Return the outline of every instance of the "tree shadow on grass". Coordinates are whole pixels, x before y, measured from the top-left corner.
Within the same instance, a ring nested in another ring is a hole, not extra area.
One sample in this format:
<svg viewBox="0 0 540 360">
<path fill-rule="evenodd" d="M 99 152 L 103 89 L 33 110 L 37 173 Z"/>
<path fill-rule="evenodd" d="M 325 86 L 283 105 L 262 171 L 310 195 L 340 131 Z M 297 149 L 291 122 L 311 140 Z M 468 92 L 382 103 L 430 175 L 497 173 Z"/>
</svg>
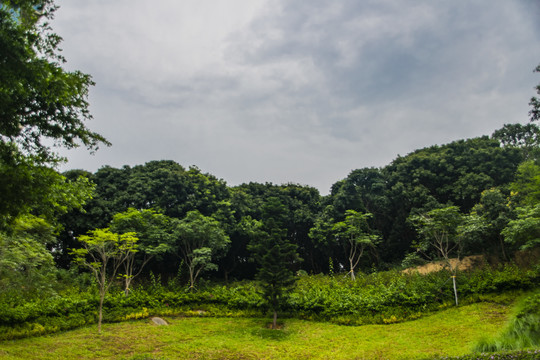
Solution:
<svg viewBox="0 0 540 360">
<path fill-rule="evenodd" d="M 277 329 L 271 329 L 272 323 L 267 321 L 262 322 L 258 322 L 259 326 L 252 330 L 252 335 L 266 340 L 281 341 L 287 340 L 292 334 L 290 329 L 286 325 L 285 323 L 278 323 Z"/>
</svg>

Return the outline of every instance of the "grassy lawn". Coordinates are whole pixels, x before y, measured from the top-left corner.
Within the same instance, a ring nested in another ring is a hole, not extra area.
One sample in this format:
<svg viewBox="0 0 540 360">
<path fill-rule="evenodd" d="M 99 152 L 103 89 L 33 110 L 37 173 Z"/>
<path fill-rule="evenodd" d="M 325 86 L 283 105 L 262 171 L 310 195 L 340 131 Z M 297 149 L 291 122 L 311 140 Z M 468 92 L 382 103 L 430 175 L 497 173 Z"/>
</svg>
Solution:
<svg viewBox="0 0 540 360">
<path fill-rule="evenodd" d="M 168 359 L 415 359 L 433 355 L 465 355 L 479 338 L 495 334 L 502 328 L 509 315 L 510 308 L 500 305 L 480 303 L 448 310 L 410 322 L 389 325 L 345 326 L 291 319 L 286 319 L 282 330 L 265 329 L 266 319 L 227 318 L 169 318 L 170 326 L 154 326 L 148 320 L 105 325 L 102 335 L 98 335 L 96 325 L 54 335 L 11 341 L 0 342 L 0 359 L 132 359 L 136 354 Z"/>
</svg>

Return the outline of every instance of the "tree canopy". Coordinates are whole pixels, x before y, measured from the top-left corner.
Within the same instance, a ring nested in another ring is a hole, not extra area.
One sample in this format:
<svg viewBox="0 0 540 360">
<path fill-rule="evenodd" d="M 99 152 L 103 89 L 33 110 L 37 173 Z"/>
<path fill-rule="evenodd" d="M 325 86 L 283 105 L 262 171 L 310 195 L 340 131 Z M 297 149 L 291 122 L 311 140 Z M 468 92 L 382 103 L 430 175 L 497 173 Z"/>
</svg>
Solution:
<svg viewBox="0 0 540 360">
<path fill-rule="evenodd" d="M 81 144 L 93 150 L 98 148 L 99 143 L 109 144 L 104 137 L 88 129 L 86 123 L 91 117 L 87 100 L 89 88 L 94 84 L 90 76 L 79 71 L 68 72 L 62 66 L 65 60 L 60 53 L 59 45 L 62 38 L 53 32 L 49 22 L 53 19 L 56 8 L 52 0 L 18 0 L 16 1 L 2 1 L 0 8 L 0 119 L 0 154 L 5 162 L 11 158 L 11 144 L 15 144 L 26 155 L 33 155 L 41 161 L 49 162 L 55 159 L 55 155 L 47 145 L 43 143 L 44 139 L 52 140 L 55 144 L 68 148 L 76 147 Z"/>
</svg>

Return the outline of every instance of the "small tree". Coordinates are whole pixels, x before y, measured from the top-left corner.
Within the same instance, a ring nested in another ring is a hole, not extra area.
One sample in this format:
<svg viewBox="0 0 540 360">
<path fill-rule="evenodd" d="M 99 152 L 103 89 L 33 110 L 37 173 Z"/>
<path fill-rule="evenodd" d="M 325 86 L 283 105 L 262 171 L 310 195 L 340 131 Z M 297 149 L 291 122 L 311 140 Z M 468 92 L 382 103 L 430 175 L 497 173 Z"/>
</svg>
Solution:
<svg viewBox="0 0 540 360">
<path fill-rule="evenodd" d="M 458 228 L 463 222 L 463 217 L 457 206 L 447 206 L 449 207 L 435 209 L 422 214 L 410 216 L 409 219 L 415 226 L 420 236 L 420 241 L 416 244 L 417 250 L 424 253 L 429 258 L 428 252 L 433 248 L 437 254 L 443 258 L 453 275 L 452 277 L 453 281 L 456 304 L 458 306 L 458 299 L 455 278 L 457 267 L 453 267 L 449 258 L 455 253 L 459 261 L 462 243 L 464 236 L 458 236 Z"/>
<path fill-rule="evenodd" d="M 113 282 L 120 267 L 132 253 L 136 251 L 136 244 L 138 240 L 134 233 L 116 234 L 107 229 L 97 229 L 90 231 L 88 235 L 81 236 L 79 240 L 84 246 L 80 249 L 73 249 L 72 253 L 75 257 L 75 262 L 80 265 L 90 269 L 94 275 L 97 282 L 99 291 L 98 324 L 98 333 L 101 333 L 101 327 L 103 315 L 103 304 L 105 296 Z"/>
<path fill-rule="evenodd" d="M 123 263 L 123 274 L 121 274 L 124 279 L 125 291 L 126 296 L 130 293 L 131 284 L 135 277 L 141 273 L 144 267 L 150 260 L 172 250 L 171 243 L 173 239 L 171 232 L 171 219 L 164 215 L 157 213 L 153 210 L 138 210 L 131 208 L 126 211 L 114 215 L 111 225 L 111 231 L 119 233 L 136 233 L 139 240 L 131 251 L 127 255 L 126 259 Z"/>
<path fill-rule="evenodd" d="M 261 222 L 257 221 L 252 222 L 250 227 L 251 239 L 248 248 L 258 266 L 256 277 L 263 289 L 263 294 L 266 304 L 273 314 L 272 328 L 277 329 L 277 314 L 283 307 L 286 302 L 288 290 L 292 288 L 296 280 L 292 267 L 302 261 L 297 253 L 297 245 L 288 240 L 286 225 L 288 210 L 278 197 L 269 197 L 264 205 Z"/>
<path fill-rule="evenodd" d="M 219 222 L 213 218 L 204 216 L 197 211 L 189 211 L 185 218 L 176 222 L 173 231 L 173 235 L 176 241 L 177 255 L 183 259 L 188 268 L 190 277 L 190 289 L 194 289 L 194 284 L 201 273 L 208 270 L 217 270 L 217 266 L 213 261 L 223 255 L 230 242 L 229 238 L 221 228 Z"/>
<path fill-rule="evenodd" d="M 284 230 L 275 228 L 269 233 L 261 233 L 258 238 L 252 240 L 248 248 L 252 253 L 258 265 L 258 270 L 256 278 L 260 283 L 263 289 L 263 296 L 269 309 L 273 312 L 272 330 L 277 328 L 277 316 L 278 312 L 286 302 L 288 292 L 294 286 L 296 279 L 292 270 L 291 266 L 301 261 L 297 253 L 297 246 L 287 240 Z"/>
<path fill-rule="evenodd" d="M 444 259 L 448 267 L 453 271 L 453 267 L 451 266 L 450 257 L 455 254 L 459 259 L 461 247 L 461 242 L 463 238 L 458 236 L 458 227 L 463 223 L 463 217 L 457 206 L 447 206 L 449 207 L 434 209 L 422 214 L 409 216 L 409 219 L 415 227 L 420 237 L 419 241 L 413 245 L 417 246 L 417 251 L 421 252 L 427 257 L 431 259 L 430 251 L 434 249 L 436 254 Z"/>
<path fill-rule="evenodd" d="M 368 220 L 372 215 L 369 213 L 359 213 L 353 210 L 347 210 L 345 220 L 334 224 L 332 229 L 333 229 L 337 241 L 342 243 L 347 254 L 349 265 L 349 273 L 352 280 L 355 280 L 355 270 L 365 250 L 370 247 L 374 248 L 380 240 L 380 236 L 370 233 L 368 224 Z"/>
</svg>

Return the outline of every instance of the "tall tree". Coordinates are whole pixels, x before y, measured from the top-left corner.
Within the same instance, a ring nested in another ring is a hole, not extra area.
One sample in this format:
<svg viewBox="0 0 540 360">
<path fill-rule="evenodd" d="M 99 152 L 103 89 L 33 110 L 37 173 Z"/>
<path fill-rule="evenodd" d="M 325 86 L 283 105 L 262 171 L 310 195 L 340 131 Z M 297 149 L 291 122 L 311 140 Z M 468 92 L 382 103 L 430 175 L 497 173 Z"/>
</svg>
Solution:
<svg viewBox="0 0 540 360">
<path fill-rule="evenodd" d="M 8 233 L 16 231 L 18 219 L 29 218 L 29 214 L 40 217 L 52 225 L 56 225 L 57 217 L 89 198 L 91 187 L 87 179 L 70 181 L 53 170 L 60 160 L 53 147 L 75 148 L 81 145 L 94 152 L 100 144 L 110 144 L 103 136 L 88 129 L 86 122 L 91 119 L 87 98 L 89 89 L 93 84 L 91 77 L 79 71 L 67 71 L 62 67 L 65 61 L 60 52 L 61 37 L 53 32 L 49 24 L 57 8 L 52 0 L 8 0 L 0 2 L 0 193 L 2 197 L 0 204 L 0 227 Z M 10 246 L 14 248 L 24 246 L 24 242 L 17 244 L 13 241 L 24 241 L 25 237 L 16 236 L 11 238 Z"/>
<path fill-rule="evenodd" d="M 530 121 L 536 121 L 540 120 L 540 100 L 538 97 L 534 96 L 530 99 L 529 105 L 531 106 L 531 110 L 529 111 Z M 536 92 L 540 97 L 540 84 L 538 84 L 535 88 Z M 534 70 L 534 72 L 540 72 L 540 63 Z"/>
<path fill-rule="evenodd" d="M 277 330 L 277 321 L 278 311 L 282 309 L 286 302 L 288 292 L 292 288 L 296 281 L 294 273 L 291 269 L 291 265 L 300 260 L 296 251 L 298 246 L 286 240 L 283 234 L 276 231 L 252 242 L 250 249 L 255 253 L 256 260 L 258 264 L 258 271 L 256 277 L 263 287 L 263 296 L 267 305 L 273 314 L 272 328 Z"/>
<path fill-rule="evenodd" d="M 515 124 L 505 124 L 502 128 L 497 130 L 492 134 L 492 138 L 500 141 L 501 145 L 519 148 L 522 149 L 524 160 L 533 160 L 537 158 L 540 145 L 540 127 L 532 122 L 524 125 L 517 123 Z"/>
<path fill-rule="evenodd" d="M 100 143 L 109 144 L 104 137 L 88 129 L 84 122 L 91 119 L 87 99 L 89 87 L 94 84 L 90 76 L 79 71 L 69 72 L 61 67 L 65 60 L 60 54 L 59 45 L 62 39 L 59 35 L 53 33 L 49 23 L 53 18 L 56 7 L 53 0 L 13 0 L 0 3 L 0 119 L 0 153 L 4 159 L 10 157 L 10 144 L 16 144 L 25 154 L 34 155 L 44 162 L 54 161 L 56 157 L 49 147 L 42 142 L 44 137 L 63 147 L 70 148 L 76 147 L 81 144 L 94 151 Z"/>
<path fill-rule="evenodd" d="M 490 189 L 483 192 L 479 203 L 474 206 L 470 214 L 466 218 L 466 222 L 470 226 L 463 230 L 470 230 L 468 236 L 478 241 L 468 241 L 470 246 L 467 246 L 469 252 L 480 253 L 492 252 L 494 250 L 500 254 L 503 259 L 508 260 L 507 252 L 504 241 L 504 237 L 501 233 L 503 229 L 507 226 L 508 222 L 514 218 L 514 211 L 506 196 L 498 189 Z"/>
</svg>

